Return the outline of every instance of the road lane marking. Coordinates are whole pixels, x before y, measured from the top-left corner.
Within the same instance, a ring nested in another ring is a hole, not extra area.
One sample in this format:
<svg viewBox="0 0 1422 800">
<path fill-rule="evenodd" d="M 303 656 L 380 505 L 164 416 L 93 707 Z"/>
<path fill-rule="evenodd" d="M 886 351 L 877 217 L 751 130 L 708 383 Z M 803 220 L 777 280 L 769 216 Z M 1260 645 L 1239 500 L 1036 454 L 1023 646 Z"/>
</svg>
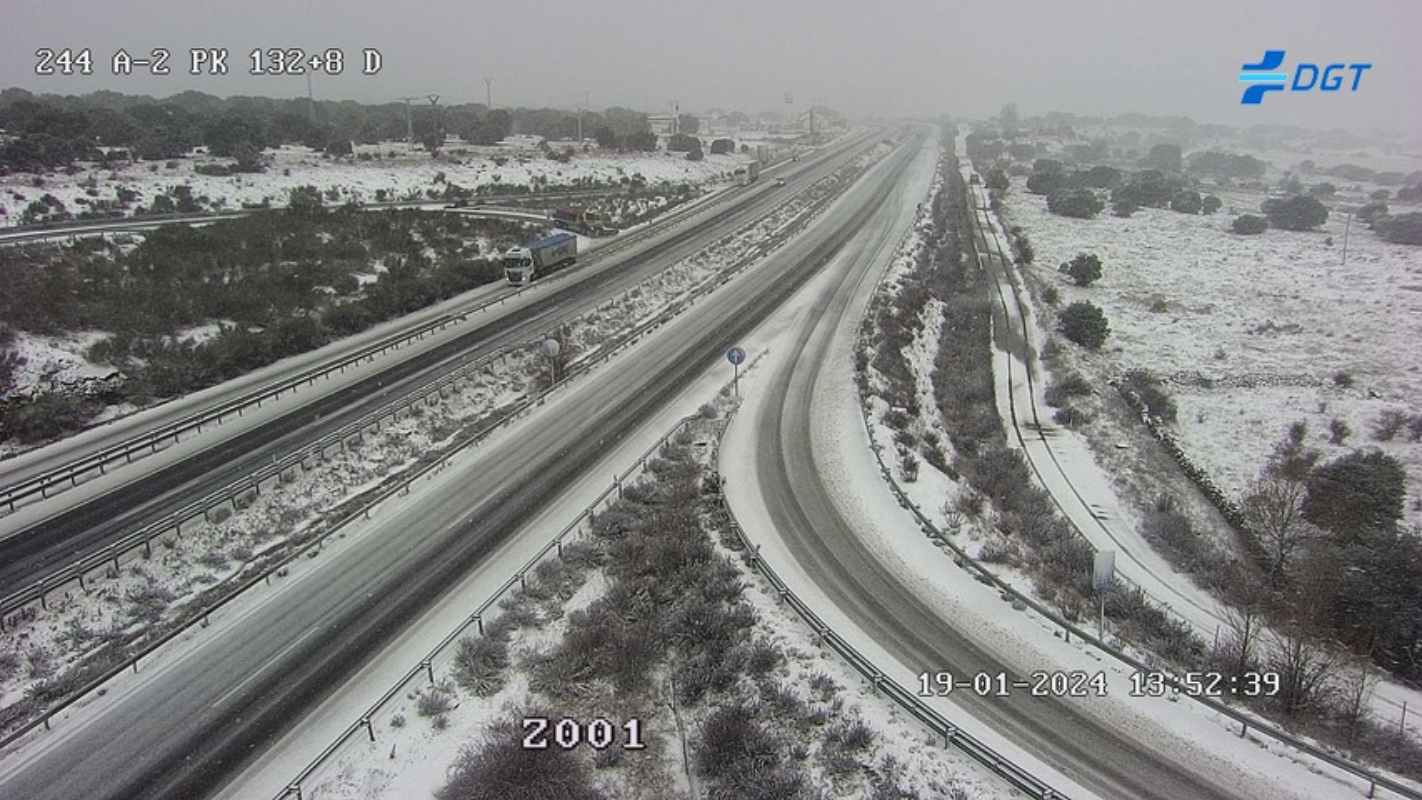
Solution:
<svg viewBox="0 0 1422 800">
<path fill-rule="evenodd" d="M 253 671 L 251 675 L 214 701 L 208 708 L 216 709 L 258 677 L 271 665 L 282 658 L 311 636 L 320 631 L 319 627 L 309 631 L 288 645 Z"/>
</svg>

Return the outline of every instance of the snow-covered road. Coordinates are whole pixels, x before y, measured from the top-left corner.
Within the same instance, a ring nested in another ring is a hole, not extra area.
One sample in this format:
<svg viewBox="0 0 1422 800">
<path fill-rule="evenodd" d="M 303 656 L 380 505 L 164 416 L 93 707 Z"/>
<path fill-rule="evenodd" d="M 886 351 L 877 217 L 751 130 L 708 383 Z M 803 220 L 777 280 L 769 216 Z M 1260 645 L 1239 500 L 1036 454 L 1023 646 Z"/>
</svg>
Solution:
<svg viewBox="0 0 1422 800">
<path fill-rule="evenodd" d="M 804 332 L 816 342 L 824 365 L 795 362 L 795 349 L 778 346 L 743 388 L 748 400 L 731 427 L 721 455 L 728 496 L 738 517 L 777 572 L 841 633 L 904 685 L 916 685 L 920 672 L 1000 667 L 1017 676 L 1036 670 L 1073 669 L 1106 674 L 1109 695 L 1075 700 L 979 697 L 958 693 L 934 700 L 949 717 L 980 719 L 970 732 L 1024 765 L 1034 765 L 1072 797 L 1321 797 L 1353 794 L 1355 787 L 1338 776 L 1318 774 L 1286 753 L 1252 741 L 1246 747 L 1214 714 L 1164 699 L 1129 698 L 1129 674 L 1079 643 L 1063 643 L 1049 623 L 1016 610 L 958 568 L 922 535 L 911 515 L 898 506 L 873 463 L 850 370 L 856 316 L 848 314 L 837 330 Z M 782 391 L 799 398 L 801 408 L 782 409 Z M 817 481 L 824 491 L 791 500 Z M 818 307 L 829 301 L 822 295 L 802 301 Z M 852 307 L 861 307 L 868 294 L 861 290 Z"/>
</svg>

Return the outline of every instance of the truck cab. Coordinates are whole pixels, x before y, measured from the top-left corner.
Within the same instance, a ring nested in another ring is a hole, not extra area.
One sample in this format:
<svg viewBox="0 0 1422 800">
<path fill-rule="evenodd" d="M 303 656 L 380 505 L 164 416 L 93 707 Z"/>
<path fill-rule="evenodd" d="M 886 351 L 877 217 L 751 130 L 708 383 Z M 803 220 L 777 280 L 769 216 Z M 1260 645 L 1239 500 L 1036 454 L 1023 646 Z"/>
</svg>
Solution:
<svg viewBox="0 0 1422 800">
<path fill-rule="evenodd" d="M 506 278 L 511 285 L 523 285 L 529 283 L 533 278 L 536 270 L 531 250 L 526 247 L 513 247 L 506 251 L 502 259 Z"/>
</svg>

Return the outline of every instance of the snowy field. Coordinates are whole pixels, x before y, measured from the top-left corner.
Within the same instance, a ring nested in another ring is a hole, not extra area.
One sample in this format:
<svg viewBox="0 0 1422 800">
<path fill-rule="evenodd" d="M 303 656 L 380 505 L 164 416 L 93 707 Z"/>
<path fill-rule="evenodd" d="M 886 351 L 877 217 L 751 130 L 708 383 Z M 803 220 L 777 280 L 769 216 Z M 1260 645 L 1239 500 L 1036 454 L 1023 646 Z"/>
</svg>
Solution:
<svg viewBox="0 0 1422 800">
<path fill-rule="evenodd" d="M 307 185 L 338 192 L 337 201 L 374 202 L 382 189 L 384 200 L 425 199 L 430 191 L 443 192 L 444 184 L 435 177 L 467 189 L 575 188 L 583 185 L 608 186 L 641 176 L 650 186 L 661 182 L 707 184 L 727 180 L 746 157 L 735 155 L 708 155 L 701 161 L 688 161 L 682 153 L 577 154 L 566 164 L 532 153 L 514 154 L 495 148 L 452 147 L 439 161 L 425 153 L 410 151 L 404 143 L 391 143 L 367 150 L 388 154 L 380 160 L 326 159 L 320 153 L 296 144 L 266 150 L 268 165 L 264 173 L 217 176 L 197 175 L 199 165 L 230 164 L 232 160 L 204 155 L 164 162 L 125 163 L 115 169 L 84 162 L 73 176 L 58 172 L 39 177 L 42 186 L 35 186 L 35 175 L 18 173 L 0 178 L 0 225 L 17 225 L 26 205 L 50 193 L 76 216 L 90 200 L 116 200 L 119 187 L 139 192 L 138 204 L 149 205 L 154 197 L 180 185 L 190 185 L 193 197 L 210 199 L 204 210 L 220 207 L 236 209 L 247 203 L 285 204 L 290 189 Z"/>
<path fill-rule="evenodd" d="M 1360 224 L 1351 228 L 1345 266 L 1342 249 L 1345 219 L 1335 212 L 1318 233 L 1271 230 L 1255 237 L 1230 234 L 1231 208 L 1257 213 L 1260 194 L 1221 192 L 1226 209 L 1208 217 L 1144 208 L 1127 220 L 1106 214 L 1087 221 L 1049 214 L 1043 196 L 1028 194 L 1019 178 L 1006 199 L 1010 223 L 1024 227 L 1038 255 L 1030 273 L 1061 291 L 1061 305 L 1087 299 L 1103 308 L 1113 331 L 1102 353 L 1080 357 L 1100 384 L 1127 369 L 1145 367 L 1170 380 L 1180 405 L 1179 438 L 1193 460 L 1210 470 L 1227 491 L 1241 492 L 1294 419 L 1310 422 L 1310 443 L 1334 455 L 1360 445 L 1377 445 L 1402 460 L 1410 475 L 1408 522 L 1422 524 L 1422 511 L 1415 507 L 1422 475 L 1422 444 L 1409 442 L 1406 429 L 1390 442 L 1374 442 L 1369 432 L 1382 410 L 1422 413 L 1422 351 L 1415 345 L 1422 335 L 1422 248 L 1386 242 Z M 1103 263 L 1103 279 L 1083 290 L 1056 274 L 1056 266 L 1081 252 L 1097 253 Z M 1336 417 L 1345 420 L 1354 433 L 1343 447 L 1328 444 L 1328 422 Z M 1336 386 L 1332 377 L 1342 372 L 1354 379 L 1351 387 Z"/>
</svg>

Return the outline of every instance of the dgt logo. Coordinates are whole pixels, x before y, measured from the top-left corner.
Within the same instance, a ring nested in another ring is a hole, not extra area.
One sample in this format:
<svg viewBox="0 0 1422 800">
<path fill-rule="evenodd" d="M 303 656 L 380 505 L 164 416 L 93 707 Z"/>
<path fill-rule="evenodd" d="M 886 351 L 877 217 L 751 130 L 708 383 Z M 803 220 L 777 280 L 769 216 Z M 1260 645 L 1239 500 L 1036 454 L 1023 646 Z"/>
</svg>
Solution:
<svg viewBox="0 0 1422 800">
<path fill-rule="evenodd" d="M 1259 104 L 1266 92 L 1284 90 L 1290 75 L 1284 71 L 1278 71 L 1284 60 L 1285 50 L 1267 50 L 1259 63 L 1242 65 L 1239 82 L 1255 84 L 1245 89 L 1242 96 L 1241 104 Z M 1351 64 L 1335 63 L 1326 65 L 1321 71 L 1317 64 L 1301 62 L 1295 68 L 1290 89 L 1296 92 L 1311 91 L 1316 85 L 1320 92 L 1338 92 L 1344 83 L 1343 71 L 1350 70 L 1354 73 L 1350 91 L 1357 91 L 1362 73 L 1372 67 L 1372 63 L 1357 63 Z"/>
</svg>

